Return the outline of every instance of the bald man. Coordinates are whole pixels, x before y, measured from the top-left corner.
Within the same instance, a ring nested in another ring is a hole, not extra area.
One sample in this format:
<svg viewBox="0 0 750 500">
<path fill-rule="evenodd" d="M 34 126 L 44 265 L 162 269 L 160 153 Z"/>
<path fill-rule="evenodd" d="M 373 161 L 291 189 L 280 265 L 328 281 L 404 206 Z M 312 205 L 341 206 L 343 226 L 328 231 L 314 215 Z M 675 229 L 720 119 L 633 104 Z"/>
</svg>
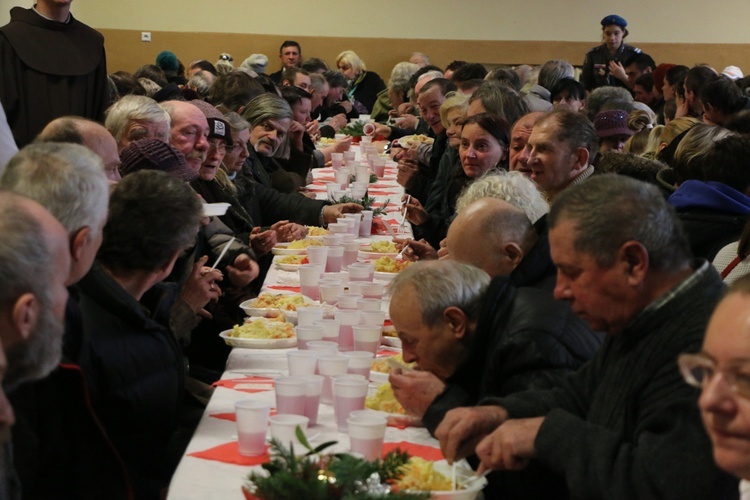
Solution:
<svg viewBox="0 0 750 500">
<path fill-rule="evenodd" d="M 112 183 L 118 182 L 121 178 L 119 170 L 120 162 L 116 140 L 105 127 L 93 121 L 83 118 L 71 116 L 66 116 L 51 121 L 40 133 L 34 141 L 39 142 L 57 142 L 81 144 L 89 149 L 102 159 L 104 170 L 108 180 Z"/>
</svg>

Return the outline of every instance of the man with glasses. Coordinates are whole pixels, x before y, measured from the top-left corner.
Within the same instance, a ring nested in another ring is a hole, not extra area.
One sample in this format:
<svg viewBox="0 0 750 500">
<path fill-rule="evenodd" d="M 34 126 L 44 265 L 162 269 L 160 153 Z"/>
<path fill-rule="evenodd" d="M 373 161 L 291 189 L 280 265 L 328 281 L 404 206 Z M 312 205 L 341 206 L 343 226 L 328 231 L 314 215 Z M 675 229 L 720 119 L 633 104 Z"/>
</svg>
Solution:
<svg viewBox="0 0 750 500">
<path fill-rule="evenodd" d="M 574 313 L 588 322 L 591 329 L 609 334 L 599 352 L 582 368 L 551 390 L 530 390 L 503 398 L 485 399 L 480 407 L 451 410 L 436 432 L 446 457 L 450 462 L 475 450 L 483 465 L 479 469 L 520 470 L 533 462 L 548 469 L 550 475 L 564 478 L 566 487 L 557 497 L 624 499 L 647 498 L 701 499 L 737 497 L 736 480 L 717 468 L 711 458 L 710 443 L 701 425 L 696 403 L 698 393 L 681 380 L 675 361 L 679 353 L 699 350 L 710 313 L 724 290 L 718 273 L 705 261 L 692 261 L 687 242 L 677 217 L 654 186 L 616 175 L 602 175 L 562 191 L 556 198 L 549 215 L 551 257 L 558 269 L 555 298 L 568 301 Z"/>
<path fill-rule="evenodd" d="M 750 278 L 745 277 L 735 283 L 716 309 L 709 323 L 702 349 L 698 354 L 682 354 L 679 359 L 680 368 L 687 383 L 702 389 L 699 405 L 704 425 L 713 445 L 714 460 L 720 468 L 743 479 L 739 489 L 746 495 L 750 494 L 750 427 Z"/>
</svg>

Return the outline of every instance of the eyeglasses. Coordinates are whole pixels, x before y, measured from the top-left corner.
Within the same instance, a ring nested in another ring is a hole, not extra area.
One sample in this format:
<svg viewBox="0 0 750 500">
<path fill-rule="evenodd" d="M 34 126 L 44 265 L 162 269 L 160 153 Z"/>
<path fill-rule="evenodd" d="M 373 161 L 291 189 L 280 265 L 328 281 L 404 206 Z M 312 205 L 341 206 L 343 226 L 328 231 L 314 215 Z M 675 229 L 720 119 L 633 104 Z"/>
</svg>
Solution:
<svg viewBox="0 0 750 500">
<path fill-rule="evenodd" d="M 678 358 L 678 363 L 680 371 L 685 381 L 690 385 L 697 388 L 704 388 L 713 378 L 716 373 L 720 373 L 732 392 L 742 397 L 750 399 L 750 374 L 739 373 L 735 368 L 731 370 L 718 370 L 715 361 L 701 354 L 681 354 Z"/>
<path fill-rule="evenodd" d="M 208 141 L 209 143 L 209 150 L 213 149 L 220 153 L 226 153 L 226 146 L 224 142 L 223 141 L 219 142 Z"/>
</svg>

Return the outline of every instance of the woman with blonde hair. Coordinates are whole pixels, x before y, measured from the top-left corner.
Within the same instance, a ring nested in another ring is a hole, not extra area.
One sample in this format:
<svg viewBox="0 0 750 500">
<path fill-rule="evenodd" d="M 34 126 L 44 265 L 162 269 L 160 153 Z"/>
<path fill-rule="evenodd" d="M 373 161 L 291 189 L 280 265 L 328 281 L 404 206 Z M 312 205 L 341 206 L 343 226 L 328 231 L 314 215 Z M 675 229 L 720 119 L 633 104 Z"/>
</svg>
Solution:
<svg viewBox="0 0 750 500">
<path fill-rule="evenodd" d="M 336 65 L 339 70 L 345 76 L 349 83 L 349 88 L 347 92 L 348 97 L 361 105 L 359 112 L 370 113 L 377 99 L 378 93 L 386 89 L 385 84 L 380 76 L 376 73 L 371 71 L 367 71 L 365 64 L 355 52 L 348 50 L 340 53 L 336 59 Z"/>
</svg>

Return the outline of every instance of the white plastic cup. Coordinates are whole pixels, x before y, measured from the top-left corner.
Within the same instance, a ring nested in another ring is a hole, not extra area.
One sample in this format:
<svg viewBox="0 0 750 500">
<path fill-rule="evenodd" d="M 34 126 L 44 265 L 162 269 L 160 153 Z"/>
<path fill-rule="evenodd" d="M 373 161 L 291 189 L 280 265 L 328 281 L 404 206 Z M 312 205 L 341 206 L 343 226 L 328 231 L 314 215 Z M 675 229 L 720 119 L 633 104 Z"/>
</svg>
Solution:
<svg viewBox="0 0 750 500">
<path fill-rule="evenodd" d="M 304 454 L 304 448 L 296 436 L 296 431 L 297 427 L 301 428 L 303 432 L 307 431 L 309 421 L 308 417 L 301 415 L 277 414 L 269 418 L 271 432 L 271 436 L 281 442 L 285 446 L 289 448 L 293 447 L 295 450 L 295 454 Z"/>
<path fill-rule="evenodd" d="M 341 188 L 340 184 L 339 184 L 335 182 L 327 182 L 326 185 L 327 200 L 332 201 L 336 200 L 335 195 L 335 191 L 340 190 Z"/>
<path fill-rule="evenodd" d="M 373 167 L 372 165 L 373 173 L 380 179 L 384 178 L 385 173 L 385 160 L 379 157 L 378 157 L 373 160 Z"/>
<path fill-rule="evenodd" d="M 382 329 L 385 321 L 386 311 L 361 311 L 361 324 L 364 325 L 374 326 L 378 327 Z"/>
<path fill-rule="evenodd" d="M 361 218 L 360 226 L 359 237 L 371 237 L 373 215 L 373 211 L 369 210 L 365 210 L 361 212 L 362 220 Z"/>
<path fill-rule="evenodd" d="M 343 260 L 343 256 L 344 248 L 340 246 L 332 246 L 330 247 L 326 246 L 327 249 L 326 272 L 340 272 L 342 267 Z"/>
<path fill-rule="evenodd" d="M 266 402 L 254 400 L 244 400 L 236 403 L 235 406 L 239 453 L 244 456 L 255 456 L 264 455 L 266 448 L 266 436 L 271 406 L 271 402 Z"/>
<path fill-rule="evenodd" d="M 303 377 L 290 376 L 288 377 L 281 377 L 274 379 L 274 384 L 276 396 L 276 406 L 278 414 L 304 415 L 305 409 L 305 402 L 307 386 L 307 379 Z"/>
<path fill-rule="evenodd" d="M 343 153 L 345 162 L 347 165 L 356 161 L 356 151 L 351 149 Z"/>
<path fill-rule="evenodd" d="M 341 234 L 327 234 L 322 237 L 323 242 L 326 247 L 340 246 L 343 238 Z"/>
<path fill-rule="evenodd" d="M 348 223 L 335 222 L 337 223 L 332 223 L 328 225 L 328 229 L 331 234 L 343 234 L 347 233 L 349 227 Z"/>
<path fill-rule="evenodd" d="M 301 293 L 313 300 L 318 300 L 319 298 L 318 283 L 321 275 L 324 269 L 325 262 L 323 266 L 311 264 L 304 264 L 300 266 L 299 271 Z"/>
<path fill-rule="evenodd" d="M 351 219 L 346 217 L 339 217 L 337 220 L 338 223 L 346 224 L 347 226 L 347 233 L 350 234 L 355 234 L 354 229 L 355 231 L 355 224 L 354 220 Z"/>
<path fill-rule="evenodd" d="M 329 341 L 311 341 L 307 343 L 308 350 L 319 353 L 319 357 L 322 355 L 332 355 L 337 354 L 338 350 L 338 343 Z"/>
<path fill-rule="evenodd" d="M 356 183 L 369 183 L 369 178 L 370 174 L 367 166 L 357 166 L 356 169 L 355 180 L 356 178 Z"/>
<path fill-rule="evenodd" d="M 360 285 L 360 289 L 364 298 L 375 299 L 382 299 L 385 292 L 385 285 L 381 283 L 364 283 Z"/>
<path fill-rule="evenodd" d="M 360 243 L 356 241 L 350 241 L 342 243 L 344 250 L 342 261 L 342 266 L 348 266 L 352 264 L 357 262 L 358 254 L 360 247 Z M 362 233 L 362 225 L 365 221 L 363 220 L 360 224 L 360 236 Z"/>
<path fill-rule="evenodd" d="M 350 281 L 368 281 L 372 283 L 374 274 L 374 264 L 370 263 L 361 263 L 357 262 L 349 265 L 347 269 L 350 275 Z"/>
<path fill-rule="evenodd" d="M 354 221 L 354 233 L 352 234 L 359 235 L 360 231 L 361 219 L 361 215 L 357 213 L 358 214 L 345 214 L 344 217 L 348 219 L 350 219 Z"/>
<path fill-rule="evenodd" d="M 335 319 L 340 322 L 339 349 L 342 352 L 354 350 L 353 326 L 359 324 L 361 320 L 361 315 L 359 311 L 355 310 L 347 310 L 339 309 L 335 314 Z"/>
<path fill-rule="evenodd" d="M 313 426 L 317 424 L 318 413 L 319 409 L 320 401 L 324 379 L 324 377 L 320 375 L 311 375 L 306 377 L 307 381 L 306 403 L 305 408 L 305 415 L 309 420 L 309 426 Z"/>
<path fill-rule="evenodd" d="M 339 141 L 344 139 L 348 136 L 346 134 L 336 133 L 334 136 L 335 141 Z"/>
<path fill-rule="evenodd" d="M 351 192 L 352 190 L 352 196 L 353 198 L 358 200 L 364 198 L 365 195 L 367 191 L 367 188 L 363 187 L 352 187 Z"/>
<path fill-rule="evenodd" d="M 354 378 L 351 375 L 346 377 L 333 377 L 332 384 L 334 411 L 339 432 L 347 432 L 347 421 L 349 414 L 353 411 L 364 409 L 367 392 L 369 385 L 369 381 L 363 377 Z"/>
<path fill-rule="evenodd" d="M 344 284 L 345 278 L 340 272 L 332 273 L 334 272 L 323 272 L 321 276 L 320 284 L 329 284 L 333 283 Z"/>
<path fill-rule="evenodd" d="M 357 310 L 357 301 L 363 298 L 360 294 L 346 293 L 342 293 L 337 298 L 338 302 L 338 306 L 337 306 L 339 310 Z"/>
<path fill-rule="evenodd" d="M 339 152 L 332 152 L 330 156 L 331 156 L 331 160 L 334 161 L 339 160 L 337 161 L 342 162 L 344 157 L 343 153 Z M 346 136 L 342 137 L 340 138 L 342 139 Z M 341 134 L 337 134 L 335 135 L 339 135 Z M 338 138 L 335 140 L 339 140 Z"/>
<path fill-rule="evenodd" d="M 298 326 L 313 326 L 316 321 L 323 319 L 324 311 L 322 307 L 312 306 L 305 307 L 298 307 L 296 311 L 297 311 L 297 322 Z"/>
<path fill-rule="evenodd" d="M 382 326 L 364 325 L 356 325 L 352 327 L 354 348 L 355 351 L 365 351 L 376 354 L 381 344 Z"/>
<path fill-rule="evenodd" d="M 322 246 L 308 246 L 307 251 L 308 259 L 310 264 L 315 265 L 321 266 L 325 267 L 327 261 L 328 247 Z"/>
<path fill-rule="evenodd" d="M 363 283 L 367 283 L 363 281 L 350 281 L 347 286 L 349 293 L 359 295 L 363 295 L 361 294 L 360 285 Z"/>
<path fill-rule="evenodd" d="M 372 123 L 367 123 L 363 128 L 363 132 L 368 136 L 373 136 L 375 132 L 376 128 L 374 124 Z"/>
<path fill-rule="evenodd" d="M 322 283 L 319 286 L 320 300 L 326 304 L 335 305 L 338 303 L 338 296 L 344 293 L 344 285 L 339 282 L 330 282 Z"/>
<path fill-rule="evenodd" d="M 297 338 L 297 343 L 298 349 L 304 351 L 309 349 L 309 342 L 323 340 L 323 335 L 324 333 L 323 328 L 313 325 L 299 325 L 295 327 L 295 331 Z"/>
<path fill-rule="evenodd" d="M 363 298 L 357 300 L 357 310 L 362 311 L 378 311 L 382 310 L 382 299 L 370 298 Z M 360 291 L 364 290 L 363 289 L 362 285 L 370 283 L 361 283 L 360 286 Z"/>
<path fill-rule="evenodd" d="M 352 453 L 359 454 L 363 456 L 365 460 L 372 461 L 380 459 L 382 456 L 384 437 L 387 425 L 387 419 L 379 415 L 361 415 L 359 416 L 350 416 L 347 420 L 348 433 L 350 438 L 351 448 Z"/>
<path fill-rule="evenodd" d="M 343 170 L 336 171 L 334 175 L 335 184 L 339 186 L 338 189 L 345 189 L 348 187 L 350 178 L 348 169 L 341 169 Z"/>
<path fill-rule="evenodd" d="M 348 374 L 360 375 L 366 378 L 369 378 L 371 369 L 372 362 L 374 358 L 374 352 L 356 350 L 353 351 L 342 353 L 342 356 L 349 358 L 349 362 L 347 370 Z"/>
<path fill-rule="evenodd" d="M 331 378 L 335 376 L 347 374 L 349 359 L 341 355 L 337 354 L 333 355 L 328 354 L 319 356 L 318 361 L 318 366 L 319 374 L 324 377 L 322 392 L 320 401 L 325 404 L 332 404 L 333 400 Z"/>
<path fill-rule="evenodd" d="M 340 322 L 334 319 L 324 319 L 316 322 L 316 326 L 320 326 L 323 330 L 323 340 L 331 343 L 335 344 L 337 353 L 338 349 L 338 344 L 340 333 Z"/>
<path fill-rule="evenodd" d="M 287 357 L 290 376 L 295 376 L 303 377 L 315 374 L 317 364 L 318 352 L 307 350 L 291 350 L 287 352 Z"/>
</svg>

